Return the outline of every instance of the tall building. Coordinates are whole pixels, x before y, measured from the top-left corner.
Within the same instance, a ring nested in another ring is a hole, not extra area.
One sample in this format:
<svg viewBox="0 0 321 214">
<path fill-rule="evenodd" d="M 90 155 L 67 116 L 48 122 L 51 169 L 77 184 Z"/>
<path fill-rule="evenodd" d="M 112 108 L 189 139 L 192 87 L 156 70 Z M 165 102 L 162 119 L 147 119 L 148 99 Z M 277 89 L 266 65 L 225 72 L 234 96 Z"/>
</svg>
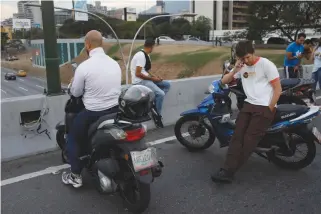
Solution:
<svg viewBox="0 0 321 214">
<path fill-rule="evenodd" d="M 209 1 L 195 0 L 191 0 L 191 12 L 197 14 L 196 18 L 199 16 L 204 16 L 212 20 L 212 28 L 215 30 L 224 30 L 243 29 L 247 27 L 247 23 L 246 18 L 249 14 L 247 13 L 248 5 L 248 1 L 242 1 L 232 0 L 228 1 L 216 0 Z"/>
<path fill-rule="evenodd" d="M 87 4 L 87 8 L 88 12 L 95 13 L 99 13 L 105 15 L 107 15 L 107 7 L 105 6 L 101 6 L 101 2 L 99 1 L 95 1 L 95 5 L 89 4 Z"/>
<path fill-rule="evenodd" d="M 18 1 L 17 3 L 18 13 L 13 14 L 13 18 L 22 19 L 29 19 L 31 20 L 31 24 L 34 25 L 42 26 L 42 16 L 40 7 L 31 7 L 26 5 L 27 3 L 32 4 L 39 4 L 39 1 L 33 0 L 35 1 Z"/>
<path fill-rule="evenodd" d="M 162 1 L 164 0 L 157 0 L 156 3 L 156 13 L 160 13 L 160 14 L 165 12 L 165 2 Z"/>
</svg>

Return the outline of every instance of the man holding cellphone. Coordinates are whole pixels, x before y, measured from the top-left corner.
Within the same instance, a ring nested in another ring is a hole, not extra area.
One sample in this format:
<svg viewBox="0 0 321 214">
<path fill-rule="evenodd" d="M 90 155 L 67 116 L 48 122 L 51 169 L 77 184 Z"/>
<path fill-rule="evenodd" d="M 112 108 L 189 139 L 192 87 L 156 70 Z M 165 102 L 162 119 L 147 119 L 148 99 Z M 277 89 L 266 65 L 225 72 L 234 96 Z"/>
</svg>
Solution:
<svg viewBox="0 0 321 214">
<path fill-rule="evenodd" d="M 282 91 L 279 77 L 279 73 L 274 63 L 265 58 L 254 55 L 254 49 L 251 41 L 240 41 L 236 46 L 236 52 L 237 60 L 234 69 L 229 73 L 223 76 L 221 80 L 222 84 L 226 84 L 232 81 L 236 78 L 241 78 L 243 87 L 247 98 L 241 111 L 238 115 L 236 122 L 236 128 L 229 146 L 224 166 L 217 172 L 211 176 L 211 177 L 214 182 L 231 182 L 237 170 L 245 163 L 264 135 L 274 118 L 275 111 L 275 107 Z"/>
</svg>

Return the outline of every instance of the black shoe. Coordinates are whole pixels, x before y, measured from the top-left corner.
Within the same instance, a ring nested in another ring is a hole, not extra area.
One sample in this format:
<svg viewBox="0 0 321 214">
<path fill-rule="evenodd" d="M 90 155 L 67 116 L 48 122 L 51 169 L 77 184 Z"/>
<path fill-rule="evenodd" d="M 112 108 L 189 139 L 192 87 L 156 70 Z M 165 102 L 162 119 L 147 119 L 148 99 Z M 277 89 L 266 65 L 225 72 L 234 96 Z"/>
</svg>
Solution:
<svg viewBox="0 0 321 214">
<path fill-rule="evenodd" d="M 233 174 L 224 169 L 220 169 L 219 171 L 211 175 L 211 178 L 213 182 L 230 183 L 232 182 L 233 178 Z"/>
</svg>

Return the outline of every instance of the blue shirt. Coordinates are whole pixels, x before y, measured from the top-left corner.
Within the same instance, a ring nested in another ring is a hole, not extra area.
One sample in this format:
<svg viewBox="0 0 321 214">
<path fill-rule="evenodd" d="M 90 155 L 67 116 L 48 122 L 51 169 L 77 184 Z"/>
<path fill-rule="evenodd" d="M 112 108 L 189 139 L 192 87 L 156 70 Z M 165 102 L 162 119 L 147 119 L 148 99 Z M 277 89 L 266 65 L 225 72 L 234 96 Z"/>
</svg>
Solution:
<svg viewBox="0 0 321 214">
<path fill-rule="evenodd" d="M 286 50 L 286 52 L 291 52 L 292 54 L 292 56 L 298 56 L 298 55 L 303 53 L 304 51 L 304 47 L 303 45 L 299 45 L 295 43 L 297 42 L 291 42 L 293 43 L 289 44 Z M 294 67 L 295 66 L 299 63 L 299 59 L 290 59 L 292 60 L 287 59 L 287 57 L 285 54 L 284 61 L 284 66 Z"/>
</svg>

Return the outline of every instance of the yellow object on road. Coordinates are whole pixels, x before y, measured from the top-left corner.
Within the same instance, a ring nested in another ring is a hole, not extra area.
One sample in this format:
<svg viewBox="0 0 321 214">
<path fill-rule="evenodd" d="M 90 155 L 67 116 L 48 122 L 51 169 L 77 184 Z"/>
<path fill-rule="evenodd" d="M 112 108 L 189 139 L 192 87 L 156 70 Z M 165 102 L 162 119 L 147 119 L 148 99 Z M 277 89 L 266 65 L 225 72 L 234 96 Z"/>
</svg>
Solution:
<svg viewBox="0 0 321 214">
<path fill-rule="evenodd" d="M 17 76 L 22 77 L 26 77 L 27 74 L 26 71 L 22 70 L 19 70 L 17 74 Z"/>
</svg>

